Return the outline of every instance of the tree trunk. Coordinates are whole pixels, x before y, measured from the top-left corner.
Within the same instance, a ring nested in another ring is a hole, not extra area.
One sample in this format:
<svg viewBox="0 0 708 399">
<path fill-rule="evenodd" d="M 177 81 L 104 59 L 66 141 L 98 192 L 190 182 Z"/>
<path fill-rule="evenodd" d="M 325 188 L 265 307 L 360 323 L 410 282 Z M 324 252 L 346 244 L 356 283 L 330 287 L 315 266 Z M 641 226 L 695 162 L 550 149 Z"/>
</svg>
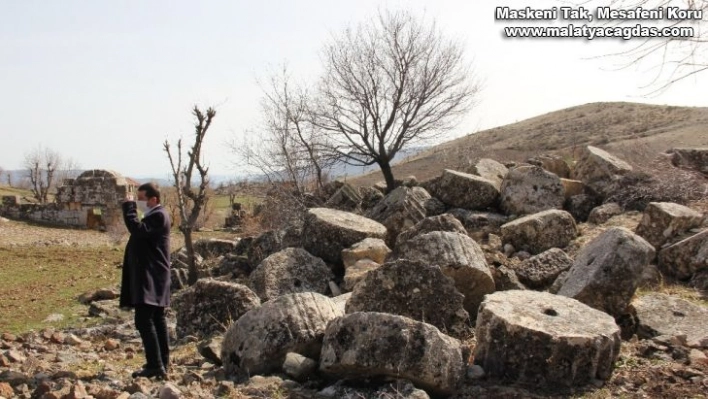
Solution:
<svg viewBox="0 0 708 399">
<path fill-rule="evenodd" d="M 192 237 L 192 231 L 188 226 L 187 228 L 180 228 L 184 236 L 185 246 L 187 251 L 188 263 L 189 270 L 188 271 L 188 285 L 192 286 L 191 285 L 195 284 L 198 278 L 197 266 L 195 256 Z"/>
<path fill-rule="evenodd" d="M 391 167 L 389 161 L 382 161 L 378 163 L 385 180 L 387 188 L 386 189 L 386 195 L 395 189 L 395 183 L 394 178 Z"/>
</svg>

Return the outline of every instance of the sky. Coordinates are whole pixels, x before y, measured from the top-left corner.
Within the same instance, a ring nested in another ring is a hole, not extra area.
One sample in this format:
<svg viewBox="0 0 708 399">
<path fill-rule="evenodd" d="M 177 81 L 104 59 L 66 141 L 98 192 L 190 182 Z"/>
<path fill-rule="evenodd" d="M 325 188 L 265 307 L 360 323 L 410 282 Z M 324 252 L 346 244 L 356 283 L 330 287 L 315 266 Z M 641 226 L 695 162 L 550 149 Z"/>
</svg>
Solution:
<svg viewBox="0 0 708 399">
<path fill-rule="evenodd" d="M 563 5 L 553 0 L 486 2 L 463 0 L 410 1 L 378 0 L 338 1 L 328 0 L 269 1 L 211 0 L 131 0 L 117 1 L 67 0 L 50 2 L 38 0 L 0 1 L 0 168 L 21 169 L 25 155 L 40 144 L 74 160 L 83 169 L 110 169 L 132 177 L 167 177 L 170 168 L 161 144 L 166 140 L 191 142 L 193 134 L 192 108 L 214 106 L 218 112 L 203 147 L 212 174 L 236 175 L 244 170 L 227 143 L 240 140 L 259 123 L 259 103 L 262 91 L 258 83 L 285 62 L 295 79 L 313 87 L 322 68 L 321 51 L 325 42 L 345 28 L 372 19 L 380 9 L 404 9 L 429 20 L 435 20 L 446 36 L 461 41 L 483 89 L 477 95 L 477 104 L 455 128 L 447 133 L 447 140 L 564 108 L 599 101 L 625 101 L 682 106 L 708 106 L 708 72 L 682 81 L 658 95 L 646 97 L 647 89 L 641 88 L 652 80 L 655 62 L 618 70 L 623 59 L 601 56 L 627 49 L 640 39 L 515 39 L 503 37 L 503 27 L 567 23 L 562 21 L 516 23 L 495 20 L 495 6 L 542 8 Z"/>
</svg>

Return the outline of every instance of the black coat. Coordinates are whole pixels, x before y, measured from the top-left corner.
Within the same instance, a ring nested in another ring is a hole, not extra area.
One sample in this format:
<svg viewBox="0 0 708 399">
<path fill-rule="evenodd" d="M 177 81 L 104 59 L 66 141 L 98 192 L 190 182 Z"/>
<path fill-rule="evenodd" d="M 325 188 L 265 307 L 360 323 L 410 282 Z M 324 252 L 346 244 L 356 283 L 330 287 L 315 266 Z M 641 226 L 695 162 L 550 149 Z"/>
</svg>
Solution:
<svg viewBox="0 0 708 399">
<path fill-rule="evenodd" d="M 140 304 L 145 304 L 163 307 L 168 307 L 170 303 L 170 290 L 171 286 L 170 269 L 170 235 L 171 221 L 167 212 L 161 205 L 153 209 L 142 221 L 138 218 L 136 202 L 129 201 L 123 203 L 122 207 L 125 224 L 131 234 L 126 246 L 123 265 L 120 303 L 120 307 L 133 307 Z"/>
</svg>

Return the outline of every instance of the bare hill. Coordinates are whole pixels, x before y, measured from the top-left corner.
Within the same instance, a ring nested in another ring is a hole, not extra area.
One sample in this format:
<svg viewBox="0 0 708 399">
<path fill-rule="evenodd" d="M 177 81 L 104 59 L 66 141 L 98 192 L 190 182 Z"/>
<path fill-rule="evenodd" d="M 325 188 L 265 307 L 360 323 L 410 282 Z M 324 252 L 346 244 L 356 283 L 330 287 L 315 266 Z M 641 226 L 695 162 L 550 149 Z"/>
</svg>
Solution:
<svg viewBox="0 0 708 399">
<path fill-rule="evenodd" d="M 495 159 L 499 161 L 524 161 L 530 156 L 546 153 L 556 153 L 572 159 L 573 149 L 586 145 L 595 145 L 609 150 L 630 160 L 652 157 L 673 147 L 686 146 L 708 146 L 708 108 L 666 106 L 619 102 L 609 103 L 592 103 L 559 110 L 512 124 L 481 131 L 433 147 L 394 166 L 394 174 L 398 179 L 412 174 L 422 181 L 439 175 L 444 168 L 460 169 L 482 157 Z M 379 171 L 347 180 L 357 185 L 369 185 L 384 179 Z"/>
</svg>

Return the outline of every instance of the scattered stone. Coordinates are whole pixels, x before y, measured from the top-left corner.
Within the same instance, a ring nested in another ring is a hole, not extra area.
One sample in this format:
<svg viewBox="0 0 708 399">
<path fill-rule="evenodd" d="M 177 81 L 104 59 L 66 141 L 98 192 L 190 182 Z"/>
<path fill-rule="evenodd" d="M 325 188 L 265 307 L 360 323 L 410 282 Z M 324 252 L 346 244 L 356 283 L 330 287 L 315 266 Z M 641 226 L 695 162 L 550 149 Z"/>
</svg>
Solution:
<svg viewBox="0 0 708 399">
<path fill-rule="evenodd" d="M 491 267 L 490 269 L 495 282 L 495 291 L 516 290 L 522 290 L 527 289 L 519 280 L 514 271 L 502 265 L 498 267 Z"/>
<path fill-rule="evenodd" d="M 172 305 L 176 312 L 177 323 L 176 327 L 177 337 L 183 337 L 189 335 L 202 335 L 207 336 L 214 333 L 223 333 L 233 321 L 237 320 L 244 314 L 250 310 L 260 306 L 261 302 L 258 296 L 249 288 L 245 285 L 210 279 L 199 279 L 194 285 L 175 296 Z"/>
<path fill-rule="evenodd" d="M 436 190 L 431 193 L 449 207 L 473 210 L 483 210 L 493 206 L 497 203 L 499 196 L 499 186 L 493 181 L 477 176 L 447 169 L 445 169 L 435 185 Z"/>
<path fill-rule="evenodd" d="M 2 397 L 9 398 L 13 396 L 14 395 L 14 391 L 13 389 L 8 383 L 4 382 L 0 382 L 0 396 Z"/>
<path fill-rule="evenodd" d="M 329 322 L 342 314 L 338 306 L 329 298 L 316 293 L 299 293 L 285 295 L 265 303 L 260 307 L 251 310 L 236 321 L 229 327 L 222 344 L 221 357 L 226 374 L 239 376 L 266 373 L 279 369 L 282 365 L 288 352 L 296 352 L 308 357 L 317 358 L 319 353 L 325 328 Z"/>
<path fill-rule="evenodd" d="M 337 308 L 338 308 L 339 313 L 344 314 L 345 314 L 346 304 L 351 297 L 352 294 L 353 293 L 349 292 L 332 298 L 332 300 Z"/>
<path fill-rule="evenodd" d="M 452 278 L 455 282 L 455 286 L 464 296 L 464 308 L 473 319 L 484 295 L 494 292 L 495 287 L 493 278 L 489 269 L 483 252 L 477 243 L 468 236 L 458 233 L 437 231 L 420 235 L 402 244 L 397 250 L 398 255 L 402 258 L 419 260 L 426 264 L 439 266 L 444 274 Z"/>
<path fill-rule="evenodd" d="M 408 379 L 416 386 L 434 394 L 449 395 L 453 393 L 464 377 L 466 369 L 463 347 L 458 340 L 443 334 L 433 326 L 401 316 L 370 312 L 356 312 L 333 320 L 327 327 L 324 338 L 320 358 L 320 369 L 323 373 L 339 377 L 354 377 L 360 379 L 370 377 L 388 376 Z"/>
<path fill-rule="evenodd" d="M 466 173 L 478 176 L 493 182 L 498 191 L 499 189 L 500 191 L 501 185 L 509 170 L 506 166 L 492 159 L 482 158 L 473 165 L 465 170 Z"/>
<path fill-rule="evenodd" d="M 632 304 L 635 309 L 639 321 L 637 333 L 639 337 L 647 339 L 659 336 L 674 336 L 685 335 L 688 347 L 708 349 L 708 326 L 705 322 L 708 318 L 708 309 L 682 299 L 659 293 L 650 293 L 634 300 Z"/>
<path fill-rule="evenodd" d="M 426 190 L 421 187 L 416 187 L 410 188 L 402 186 L 397 188 L 387 195 L 372 209 L 366 213 L 367 217 L 381 223 L 388 231 L 387 242 L 392 244 L 395 239 L 400 232 L 414 225 L 427 216 L 426 203 L 431 200 L 431 196 Z M 377 236 L 377 238 L 385 238 L 383 237 Z"/>
<path fill-rule="evenodd" d="M 465 210 L 465 209 L 456 208 L 448 211 L 448 213 L 460 221 L 470 237 L 476 240 L 483 240 L 490 234 L 500 234 L 500 227 L 508 221 L 508 216 L 490 212 L 481 212 Z"/>
<path fill-rule="evenodd" d="M 282 368 L 286 375 L 292 378 L 296 381 L 303 382 L 312 377 L 317 370 L 318 364 L 315 360 L 308 358 L 297 353 L 290 352 L 286 356 Z"/>
<path fill-rule="evenodd" d="M 383 192 L 376 189 L 372 187 L 361 187 L 360 191 L 362 195 L 361 207 L 362 211 L 366 212 L 375 207 L 384 197 Z"/>
<path fill-rule="evenodd" d="M 546 293 L 531 291 L 505 291 L 488 295 L 480 307 L 476 328 L 475 363 L 480 365 L 488 375 L 494 376 L 508 382 L 541 386 L 579 386 L 589 384 L 595 379 L 608 380 L 621 346 L 620 332 L 613 318 L 574 300 Z"/>
<path fill-rule="evenodd" d="M 569 269 L 573 265 L 573 260 L 562 250 L 558 248 L 551 248 L 520 263 L 510 266 L 516 273 L 516 275 L 523 284 L 528 287 L 537 290 L 543 290 L 551 286 L 560 274 Z"/>
<path fill-rule="evenodd" d="M 658 263 L 662 272 L 680 279 L 687 279 L 696 273 L 704 270 L 708 270 L 708 229 L 701 232 L 663 249 L 659 252 Z"/>
<path fill-rule="evenodd" d="M 238 240 L 231 240 L 212 238 L 205 239 L 200 239 L 193 243 L 194 252 L 197 253 L 204 259 L 214 258 L 235 252 L 238 244 Z"/>
<path fill-rule="evenodd" d="M 334 278 L 334 274 L 322 259 L 316 257 L 301 248 L 288 248 L 268 256 L 251 274 L 249 280 L 249 285 L 263 302 L 288 294 L 300 292 L 316 292 L 324 295 L 328 289 L 328 281 Z"/>
<path fill-rule="evenodd" d="M 569 178 L 571 174 L 571 169 L 567 162 L 561 157 L 556 155 L 548 154 L 544 154 L 542 155 L 533 157 L 527 160 L 529 164 L 541 167 L 546 170 L 562 178 Z"/>
<path fill-rule="evenodd" d="M 118 349 L 120 346 L 120 342 L 119 340 L 110 338 L 111 339 L 107 339 L 104 345 L 104 349 L 108 351 L 112 351 Z"/>
<path fill-rule="evenodd" d="M 523 215 L 535 213 L 551 209 L 561 209 L 565 200 L 563 186 L 558 176 L 537 166 L 522 166 L 510 170 L 501 186 L 501 209 L 508 215 Z"/>
<path fill-rule="evenodd" d="M 438 265 L 431 265 L 418 261 L 403 259 L 385 264 L 368 274 L 354 289 L 346 305 L 346 313 L 363 312 L 379 312 L 404 316 L 433 325 L 452 336 L 460 337 L 470 333 L 469 316 L 463 307 L 464 296 L 455 288 L 454 281 L 443 273 Z"/>
<path fill-rule="evenodd" d="M 602 224 L 606 222 L 611 218 L 616 215 L 620 215 L 623 211 L 620 205 L 616 203 L 613 202 L 594 207 L 588 216 L 587 221 L 594 224 Z"/>
<path fill-rule="evenodd" d="M 221 351 L 223 340 L 223 336 L 217 336 L 215 337 L 211 337 L 205 340 L 200 342 L 197 346 L 198 351 L 202 357 L 211 362 L 217 365 L 222 366 Z"/>
<path fill-rule="evenodd" d="M 708 175 L 708 147 L 698 147 L 696 148 L 675 148 L 670 151 L 672 154 L 671 161 L 674 166 L 687 168 L 695 170 L 707 175 Z"/>
<path fill-rule="evenodd" d="M 607 190 L 611 189 L 612 184 L 622 176 L 634 170 L 628 163 L 599 148 L 591 146 L 587 146 L 582 151 L 574 169 L 575 178 L 582 181 L 592 189 L 603 197 L 607 197 L 611 193 Z"/>
<path fill-rule="evenodd" d="M 182 394 L 180 389 L 171 382 L 167 382 L 166 384 L 161 387 L 158 395 L 159 399 L 179 399 Z"/>
<path fill-rule="evenodd" d="M 653 247 L 642 238 L 625 228 L 615 227 L 607 230 L 583 247 L 577 256 L 558 294 L 576 299 L 596 309 L 601 310 L 615 317 L 623 316 L 640 281 L 642 272 L 654 257 L 655 251 Z"/>
<path fill-rule="evenodd" d="M 327 201 L 324 205 L 328 208 L 336 209 L 349 212 L 354 212 L 359 208 L 362 202 L 362 197 L 358 189 L 348 183 L 344 183 Z"/>
<path fill-rule="evenodd" d="M 76 346 L 81 345 L 84 341 L 75 335 L 73 334 L 69 334 L 65 336 L 64 343 L 68 345 Z"/>
<path fill-rule="evenodd" d="M 274 230 L 265 232 L 254 238 L 249 247 L 247 252 L 249 263 L 252 269 L 254 269 L 266 258 L 272 254 L 277 252 L 289 246 L 285 241 L 286 232 L 283 230 Z"/>
<path fill-rule="evenodd" d="M 672 238 L 693 228 L 700 226 L 703 220 L 702 214 L 690 208 L 679 204 L 664 202 L 650 202 L 644 211 L 642 219 L 636 229 L 636 233 L 644 238 L 657 249 Z"/>
<path fill-rule="evenodd" d="M 525 250 L 533 254 L 537 254 L 554 247 L 561 248 L 565 247 L 577 236 L 577 230 L 575 222 L 573 218 L 568 212 L 560 210 L 549 210 L 526 216 L 505 224 L 501 228 L 501 234 L 503 242 L 512 244 L 516 250 Z"/>
<path fill-rule="evenodd" d="M 560 178 L 561 182 L 563 186 L 565 200 L 569 199 L 574 196 L 585 194 L 585 186 L 583 182 L 578 180 L 574 180 L 565 178 Z"/>
<path fill-rule="evenodd" d="M 472 365 L 468 367 L 467 374 L 467 378 L 471 380 L 477 380 L 483 378 L 485 375 L 484 369 L 481 366 L 477 365 Z"/>
<path fill-rule="evenodd" d="M 364 279 L 368 273 L 380 267 L 380 264 L 373 261 L 369 259 L 361 259 L 354 264 L 346 268 L 344 277 L 343 279 L 344 289 L 348 291 L 352 291 L 356 285 Z"/>
<path fill-rule="evenodd" d="M 303 238 L 304 248 L 313 255 L 321 258 L 326 261 L 338 264 L 342 264 L 341 251 L 367 238 L 376 238 L 385 239 L 387 234 L 386 227 L 376 221 L 351 213 L 323 208 L 313 208 L 308 210 L 303 231 Z"/>
<path fill-rule="evenodd" d="M 384 263 L 387 257 L 391 252 L 384 240 L 375 238 L 367 238 L 353 245 L 349 248 L 344 249 L 341 254 L 345 269 L 346 269 L 363 259 L 367 259 L 380 264 Z"/>
</svg>

